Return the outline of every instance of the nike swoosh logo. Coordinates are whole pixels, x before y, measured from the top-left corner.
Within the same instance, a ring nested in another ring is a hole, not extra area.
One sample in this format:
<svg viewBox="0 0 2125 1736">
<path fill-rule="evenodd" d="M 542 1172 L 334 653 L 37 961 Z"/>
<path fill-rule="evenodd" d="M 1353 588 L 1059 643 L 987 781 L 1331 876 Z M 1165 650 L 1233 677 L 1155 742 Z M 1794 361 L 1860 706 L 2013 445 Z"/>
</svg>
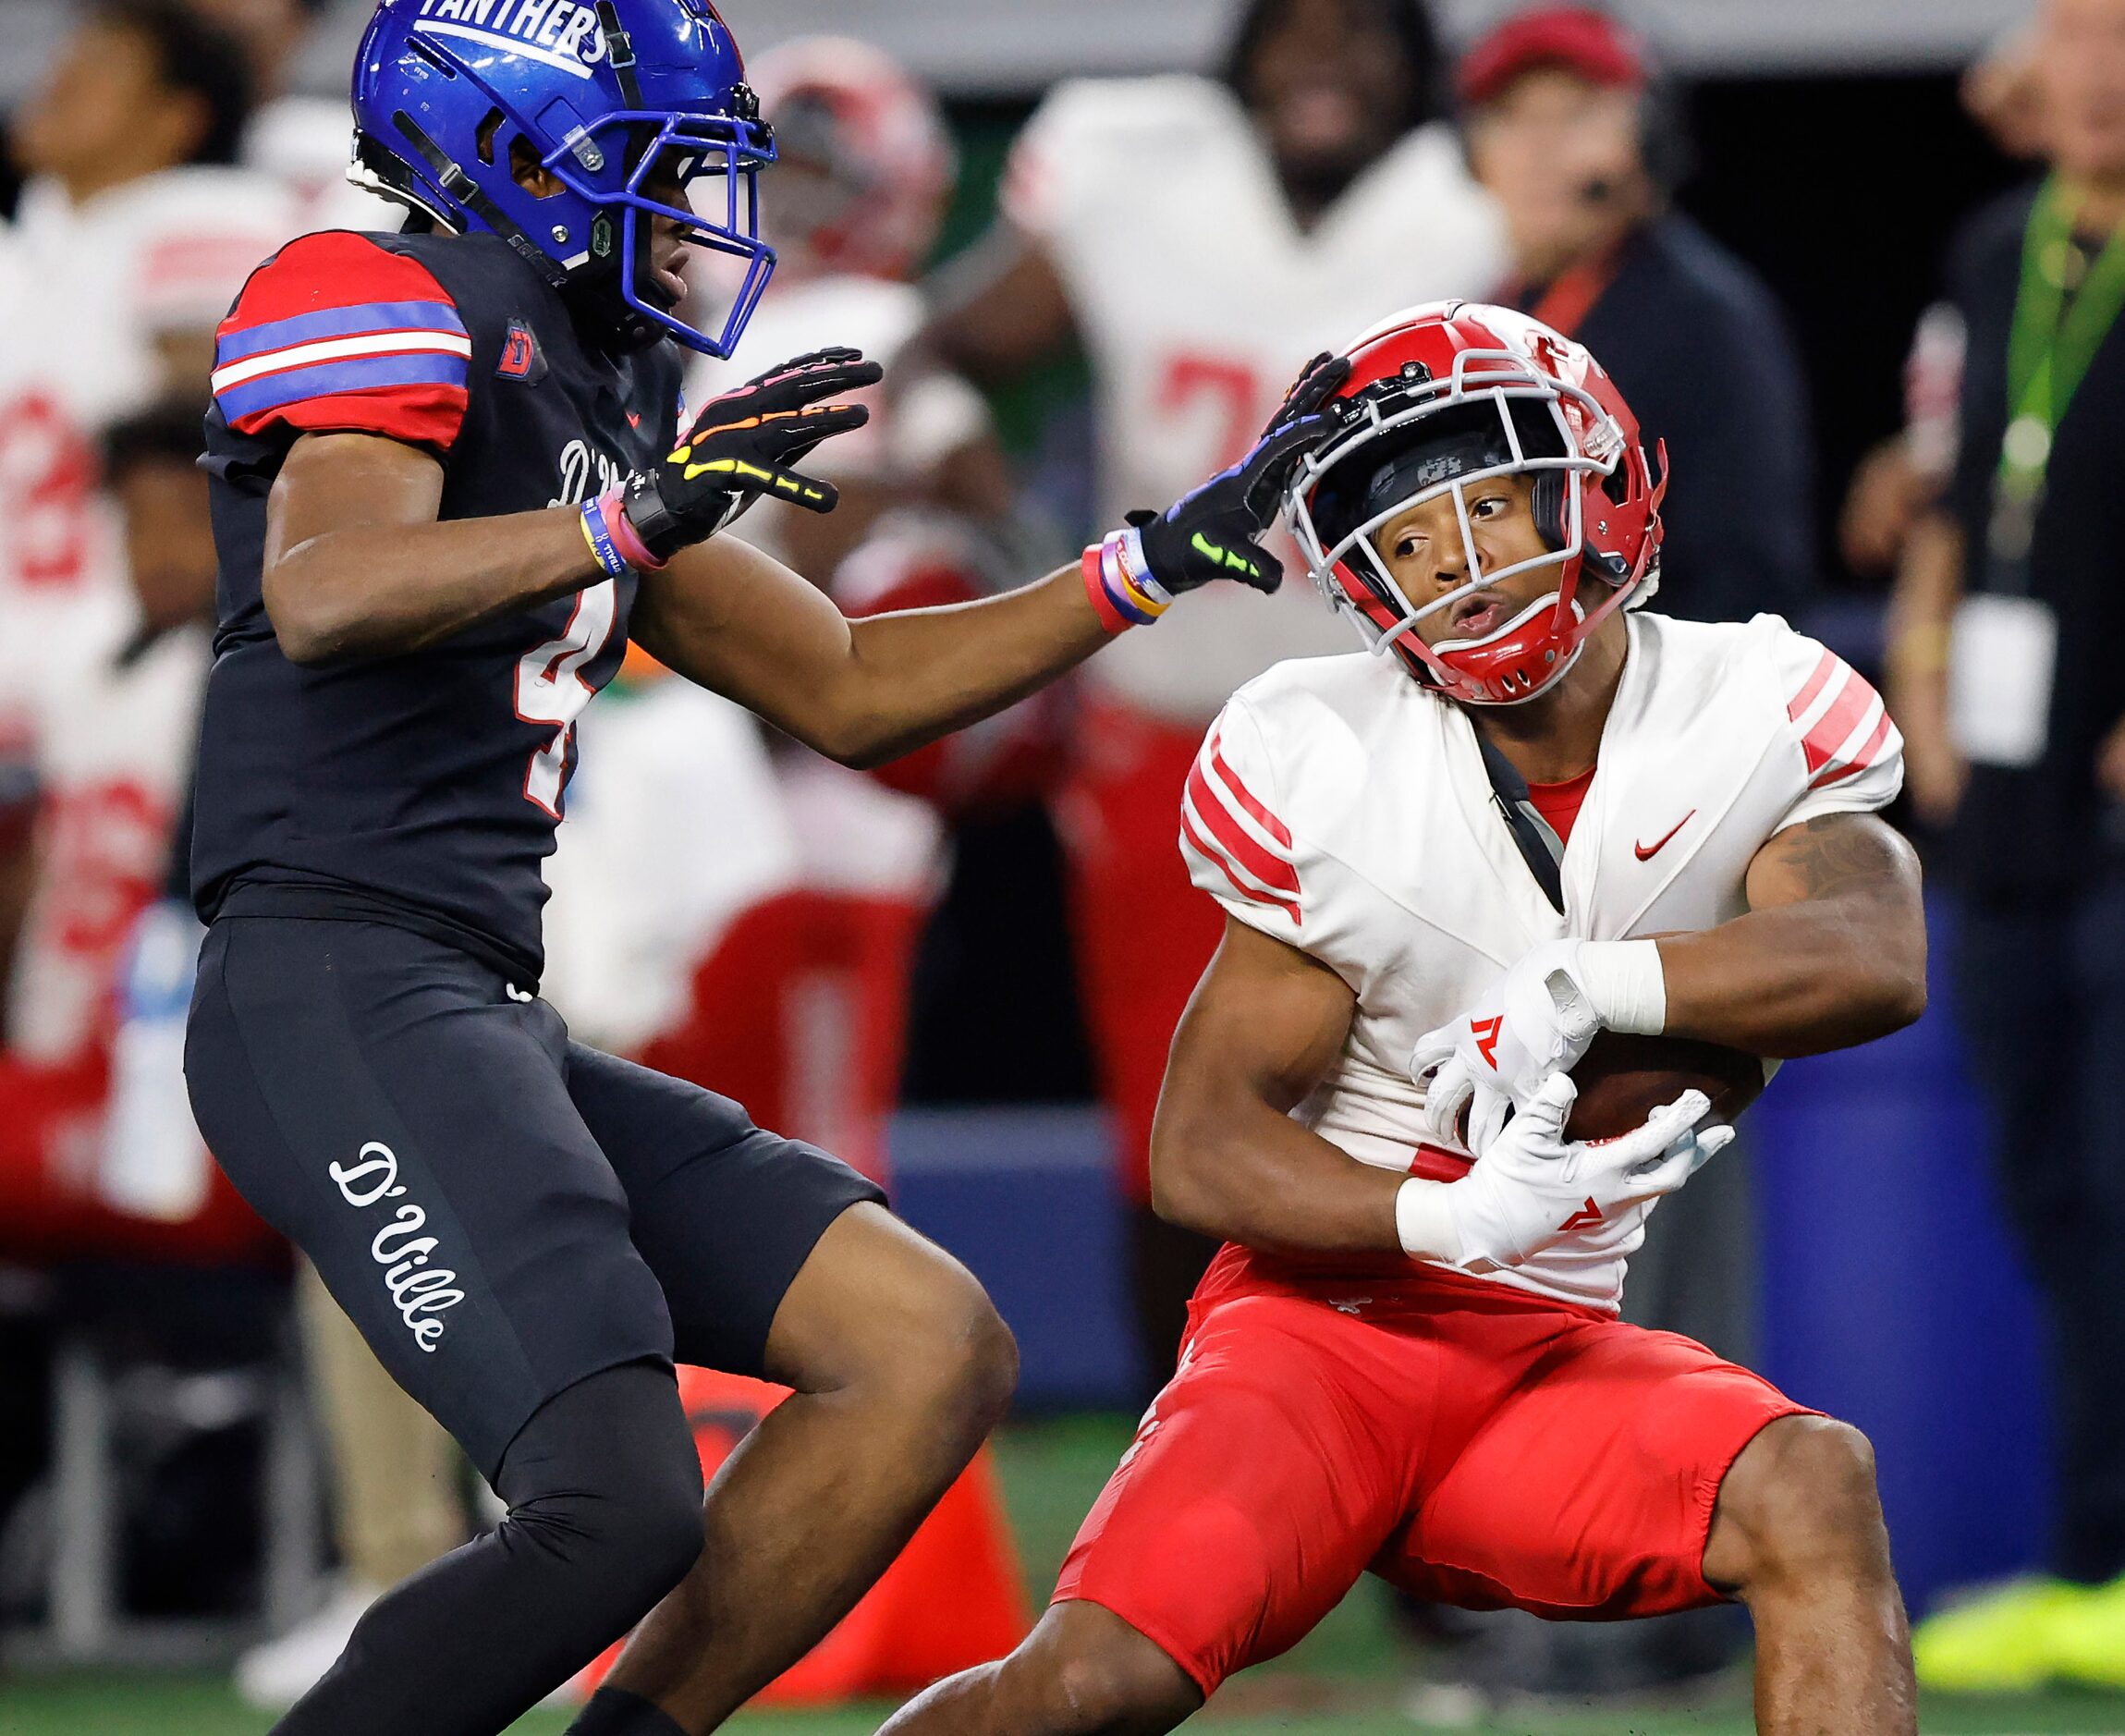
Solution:
<svg viewBox="0 0 2125 1736">
<path fill-rule="evenodd" d="M 1634 850 L 1638 860 L 1642 862 L 1649 861 L 1667 846 L 1694 816 L 1696 810 L 1691 810 L 1676 826 L 1655 842 L 1649 846 L 1643 843 L 1634 844 Z"/>
</svg>

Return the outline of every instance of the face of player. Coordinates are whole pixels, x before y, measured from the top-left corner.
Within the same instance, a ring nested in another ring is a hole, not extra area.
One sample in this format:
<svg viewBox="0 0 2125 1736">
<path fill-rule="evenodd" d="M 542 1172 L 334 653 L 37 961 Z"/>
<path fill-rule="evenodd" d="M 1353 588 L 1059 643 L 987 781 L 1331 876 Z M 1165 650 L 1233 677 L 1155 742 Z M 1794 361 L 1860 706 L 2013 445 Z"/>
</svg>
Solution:
<svg viewBox="0 0 2125 1736">
<path fill-rule="evenodd" d="M 1527 560 L 1542 562 L 1418 622 L 1414 630 L 1427 646 L 1481 639 L 1505 626 L 1531 604 L 1557 590 L 1559 562 L 1543 559 L 1553 552 L 1537 529 L 1533 508 L 1533 479 L 1524 474 L 1493 477 L 1464 488 L 1471 532 L 1483 571 L 1496 572 Z M 1467 545 L 1462 535 L 1451 491 L 1407 508 L 1374 533 L 1374 544 L 1405 597 L 1419 608 L 1466 584 L 1471 577 Z"/>
<path fill-rule="evenodd" d="M 2067 175 L 2105 183 L 2125 182 L 2125 0 L 2050 0 L 2042 21 L 2036 53 L 2037 76 L 2055 163 Z"/>
<path fill-rule="evenodd" d="M 145 626 L 159 631 L 185 624 L 211 613 L 214 603 L 217 564 L 210 514 L 207 478 L 193 463 L 175 457 L 144 458 L 127 465 L 113 483 L 123 512 L 130 578 Z"/>
<path fill-rule="evenodd" d="M 649 250 L 650 288 L 667 299 L 667 305 L 676 308 L 687 294 L 688 286 L 684 271 L 689 250 L 678 219 L 657 215 L 652 217 Z M 641 190 L 653 201 L 690 212 L 695 209 L 685 180 L 686 154 L 668 150 L 643 178 Z M 541 165 L 529 144 L 519 137 L 511 145 L 511 172 L 518 184 L 537 198 L 550 197 L 565 189 L 562 181 Z"/>
<path fill-rule="evenodd" d="M 1287 181 L 1338 189 L 1394 142 L 1397 118 L 1409 111 L 1409 81 L 1413 75 L 1384 9 L 1373 0 L 1287 0 L 1264 34 L 1247 70 L 1244 92 Z"/>
<path fill-rule="evenodd" d="M 1562 68 L 1541 68 L 1523 75 L 1469 121 L 1467 134 L 1471 162 L 1478 179 L 1498 201 L 1508 222 L 1521 273 L 1536 280 L 1547 278 L 1608 245 L 1650 211 L 1654 193 L 1643 158 L 1640 93 L 1630 89 L 1601 86 Z"/>
<path fill-rule="evenodd" d="M 77 197 L 186 161 L 208 124 L 203 102 L 196 93 L 166 87 L 153 44 L 120 24 L 98 20 L 82 27 L 70 41 L 43 87 L 23 107 L 12 133 L 17 162 L 30 173 L 57 176 Z"/>
</svg>

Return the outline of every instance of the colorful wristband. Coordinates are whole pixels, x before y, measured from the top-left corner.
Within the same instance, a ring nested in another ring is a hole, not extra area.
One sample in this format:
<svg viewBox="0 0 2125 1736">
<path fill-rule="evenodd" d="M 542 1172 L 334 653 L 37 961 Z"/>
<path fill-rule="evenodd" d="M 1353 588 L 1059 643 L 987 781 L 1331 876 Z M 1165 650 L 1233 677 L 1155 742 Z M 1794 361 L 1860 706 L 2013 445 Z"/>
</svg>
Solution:
<svg viewBox="0 0 2125 1736">
<path fill-rule="evenodd" d="M 1139 530 L 1132 528 L 1109 533 L 1100 544 L 1086 548 L 1082 559 L 1082 576 L 1094 608 L 1110 634 L 1156 621 L 1171 605 L 1174 597 L 1151 575 Z"/>
<path fill-rule="evenodd" d="M 594 498 L 581 503 L 579 516 L 581 532 L 595 562 L 608 577 L 617 578 L 628 571 L 628 563 L 616 544 L 601 501 Z"/>
<path fill-rule="evenodd" d="M 1102 545 L 1095 544 L 1084 549 L 1081 562 L 1081 572 L 1090 602 L 1104 629 L 1111 635 L 1119 634 L 1134 624 L 1120 615 L 1107 594 L 1101 574 Z"/>
<path fill-rule="evenodd" d="M 586 515 L 592 505 L 596 507 L 612 544 L 626 565 L 639 570 L 658 570 L 667 563 L 653 556 L 624 509 L 624 486 L 615 486 L 586 505 Z"/>
</svg>

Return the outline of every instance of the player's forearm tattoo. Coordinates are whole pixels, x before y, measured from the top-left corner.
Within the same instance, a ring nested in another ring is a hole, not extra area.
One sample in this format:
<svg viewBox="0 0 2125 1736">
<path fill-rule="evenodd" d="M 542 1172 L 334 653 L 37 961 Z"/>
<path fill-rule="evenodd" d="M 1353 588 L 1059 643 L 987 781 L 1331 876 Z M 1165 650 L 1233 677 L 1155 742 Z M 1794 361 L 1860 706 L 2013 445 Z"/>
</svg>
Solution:
<svg viewBox="0 0 2125 1736">
<path fill-rule="evenodd" d="M 1895 835 L 1871 815 L 1844 813 L 1814 817 L 1781 836 L 1775 847 L 1781 865 L 1797 879 L 1806 901 L 1862 898 L 1902 899 L 1908 873 L 1905 855 Z"/>
</svg>

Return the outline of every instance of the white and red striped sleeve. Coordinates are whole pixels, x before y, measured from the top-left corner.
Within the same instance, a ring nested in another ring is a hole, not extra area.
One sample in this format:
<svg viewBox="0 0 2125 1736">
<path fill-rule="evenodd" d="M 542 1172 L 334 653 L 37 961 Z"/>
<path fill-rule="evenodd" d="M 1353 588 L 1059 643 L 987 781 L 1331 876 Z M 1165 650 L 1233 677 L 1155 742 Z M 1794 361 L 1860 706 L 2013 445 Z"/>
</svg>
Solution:
<svg viewBox="0 0 2125 1736">
<path fill-rule="evenodd" d="M 1181 807 L 1179 845 L 1194 883 L 1240 920 L 1281 940 L 1302 945 L 1306 893 L 1300 848 L 1278 812 L 1276 781 L 1258 726 L 1240 701 L 1228 704 L 1210 731 L 1186 781 Z"/>
<path fill-rule="evenodd" d="M 1777 654 L 1788 726 L 1798 751 L 1799 789 L 1793 804 L 1780 823 L 1781 828 L 1828 813 L 1878 811 L 1895 799 L 1902 784 L 1902 739 L 1875 687 L 1840 657 L 1811 638 L 1785 633 Z"/>
</svg>

